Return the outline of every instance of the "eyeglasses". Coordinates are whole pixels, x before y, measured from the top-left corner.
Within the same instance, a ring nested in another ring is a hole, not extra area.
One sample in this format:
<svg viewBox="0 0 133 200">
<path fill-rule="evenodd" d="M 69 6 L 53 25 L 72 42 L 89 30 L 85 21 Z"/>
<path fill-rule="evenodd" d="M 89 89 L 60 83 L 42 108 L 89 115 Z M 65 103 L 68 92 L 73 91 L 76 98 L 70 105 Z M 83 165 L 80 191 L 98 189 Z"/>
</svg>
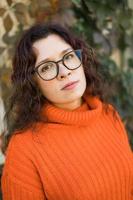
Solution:
<svg viewBox="0 0 133 200">
<path fill-rule="evenodd" d="M 56 61 L 52 61 L 44 62 L 39 65 L 34 69 L 33 73 L 37 73 L 39 76 L 41 78 L 46 81 L 52 80 L 53 79 L 57 77 L 59 73 L 59 64 L 57 63 L 62 62 L 65 67 L 70 70 L 74 70 L 80 67 L 82 62 L 82 58 L 81 51 L 83 50 L 79 49 L 77 50 L 73 50 L 65 54 L 62 59 L 59 60 L 55 62 Z"/>
</svg>

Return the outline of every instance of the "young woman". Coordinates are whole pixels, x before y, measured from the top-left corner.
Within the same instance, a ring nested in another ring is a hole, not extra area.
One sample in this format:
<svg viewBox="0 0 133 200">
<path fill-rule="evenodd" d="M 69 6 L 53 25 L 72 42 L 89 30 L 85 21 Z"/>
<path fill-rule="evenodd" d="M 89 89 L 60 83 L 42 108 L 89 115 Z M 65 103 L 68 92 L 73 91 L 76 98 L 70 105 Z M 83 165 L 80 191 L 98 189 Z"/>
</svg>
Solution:
<svg viewBox="0 0 133 200">
<path fill-rule="evenodd" d="M 85 42 L 79 39 L 58 24 L 41 25 L 32 26 L 22 37 L 17 47 L 13 63 L 13 68 L 12 81 L 14 89 L 11 100 L 11 106 L 10 113 L 12 113 L 12 125 L 8 139 L 9 143 L 6 153 L 6 160 L 2 177 L 2 184 L 3 200 L 103 200 L 129 200 L 133 199 L 133 159 L 126 132 L 118 114 L 111 105 L 108 105 L 104 99 L 105 90 L 102 83 L 102 79 L 98 69 L 99 65 L 92 50 L 86 46 Z"/>
</svg>

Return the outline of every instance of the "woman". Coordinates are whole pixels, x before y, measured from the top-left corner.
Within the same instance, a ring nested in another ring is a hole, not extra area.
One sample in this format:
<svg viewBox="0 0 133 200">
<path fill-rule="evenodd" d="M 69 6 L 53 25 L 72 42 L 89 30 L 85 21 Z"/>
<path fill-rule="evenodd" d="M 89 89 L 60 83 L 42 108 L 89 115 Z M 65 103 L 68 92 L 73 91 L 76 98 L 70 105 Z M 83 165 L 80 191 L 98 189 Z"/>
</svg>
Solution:
<svg viewBox="0 0 133 200">
<path fill-rule="evenodd" d="M 132 154 L 124 127 L 116 111 L 104 101 L 104 90 L 101 76 L 98 71 L 99 66 L 92 50 L 88 48 L 84 42 L 74 36 L 61 26 L 57 24 L 48 24 L 46 25 L 36 25 L 30 28 L 22 37 L 17 47 L 13 63 L 13 68 L 12 81 L 15 89 L 11 99 L 11 110 L 14 116 L 12 130 L 10 133 L 10 141 L 6 153 L 6 160 L 3 172 L 2 181 L 2 191 L 4 200 L 68 200 L 129 200 L 133 199 L 133 165 Z"/>
</svg>

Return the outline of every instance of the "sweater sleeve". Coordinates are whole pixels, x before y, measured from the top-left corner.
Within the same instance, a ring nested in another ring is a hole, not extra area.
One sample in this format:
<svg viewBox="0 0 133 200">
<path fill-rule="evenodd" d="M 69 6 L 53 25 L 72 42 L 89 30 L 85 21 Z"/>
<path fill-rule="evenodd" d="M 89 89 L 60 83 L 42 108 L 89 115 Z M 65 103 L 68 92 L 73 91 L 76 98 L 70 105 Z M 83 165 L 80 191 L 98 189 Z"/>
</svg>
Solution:
<svg viewBox="0 0 133 200">
<path fill-rule="evenodd" d="M 43 190 L 43 187 L 41 182 L 40 177 L 32 159 L 34 155 L 34 148 L 32 152 L 31 150 L 31 146 L 29 146 L 24 142 L 23 137 L 19 136 L 21 134 L 17 134 L 12 137 L 8 146 L 6 153 L 6 159 L 2 174 L 1 183 L 3 200 L 46 200 L 45 194 Z"/>
</svg>

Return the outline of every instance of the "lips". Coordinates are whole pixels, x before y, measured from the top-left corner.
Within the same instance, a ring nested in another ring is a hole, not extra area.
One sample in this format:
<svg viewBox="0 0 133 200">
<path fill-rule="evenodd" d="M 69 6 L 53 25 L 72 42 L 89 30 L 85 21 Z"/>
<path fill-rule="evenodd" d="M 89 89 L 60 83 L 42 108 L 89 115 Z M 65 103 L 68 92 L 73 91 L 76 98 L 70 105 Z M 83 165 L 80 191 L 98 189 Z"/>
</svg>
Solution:
<svg viewBox="0 0 133 200">
<path fill-rule="evenodd" d="M 70 87 L 70 89 L 74 87 L 75 85 L 76 87 L 76 84 L 80 81 L 72 81 L 74 82 L 70 82 L 65 85 L 62 89 L 63 90 L 65 89 L 69 89 Z"/>
</svg>

